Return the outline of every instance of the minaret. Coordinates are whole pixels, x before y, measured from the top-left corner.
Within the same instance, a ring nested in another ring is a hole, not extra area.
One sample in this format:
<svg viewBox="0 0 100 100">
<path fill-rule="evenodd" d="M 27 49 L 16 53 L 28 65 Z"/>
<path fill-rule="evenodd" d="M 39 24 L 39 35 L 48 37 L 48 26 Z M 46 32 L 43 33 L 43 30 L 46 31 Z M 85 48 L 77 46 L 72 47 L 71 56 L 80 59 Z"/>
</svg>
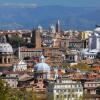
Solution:
<svg viewBox="0 0 100 100">
<path fill-rule="evenodd" d="M 56 32 L 59 33 L 60 33 L 60 21 L 58 20 L 56 24 Z"/>
</svg>

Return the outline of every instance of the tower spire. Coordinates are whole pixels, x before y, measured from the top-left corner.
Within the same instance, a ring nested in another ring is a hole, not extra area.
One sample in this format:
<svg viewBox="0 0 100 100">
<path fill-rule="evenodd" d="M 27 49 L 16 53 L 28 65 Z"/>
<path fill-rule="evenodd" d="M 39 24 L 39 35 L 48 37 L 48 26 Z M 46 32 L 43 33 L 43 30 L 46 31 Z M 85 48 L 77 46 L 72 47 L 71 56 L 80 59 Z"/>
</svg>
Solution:
<svg viewBox="0 0 100 100">
<path fill-rule="evenodd" d="M 61 21 L 57 20 L 56 27 L 56 32 L 59 33 L 60 33 L 60 22 Z"/>
</svg>

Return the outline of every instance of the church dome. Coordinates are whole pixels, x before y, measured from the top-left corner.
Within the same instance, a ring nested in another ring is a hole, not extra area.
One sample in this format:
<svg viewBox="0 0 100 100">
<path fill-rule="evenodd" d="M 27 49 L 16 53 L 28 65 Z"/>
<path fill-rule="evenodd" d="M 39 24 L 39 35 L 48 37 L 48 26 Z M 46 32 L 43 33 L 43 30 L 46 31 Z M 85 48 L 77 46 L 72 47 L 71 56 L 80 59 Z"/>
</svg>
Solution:
<svg viewBox="0 0 100 100">
<path fill-rule="evenodd" d="M 12 46 L 8 43 L 7 42 L 6 37 L 5 36 L 1 36 L 0 39 L 0 52 L 3 53 L 13 53 L 13 51 Z"/>
<path fill-rule="evenodd" d="M 51 30 L 55 30 L 55 26 L 53 25 L 51 25 L 50 28 Z"/>
<path fill-rule="evenodd" d="M 100 32 L 100 27 L 98 27 L 93 31 L 97 32 Z"/>
<path fill-rule="evenodd" d="M 44 62 L 45 59 L 43 55 L 40 57 L 40 63 L 39 63 L 34 66 L 34 70 L 36 71 L 49 72 L 50 70 L 50 66 Z"/>
<path fill-rule="evenodd" d="M 13 53 L 13 51 L 12 46 L 8 43 L 0 43 L 0 52 L 4 53 L 2 52 L 7 53 Z"/>
<path fill-rule="evenodd" d="M 41 71 L 46 72 L 50 71 L 50 66 L 48 64 L 44 63 L 40 63 L 36 64 L 34 69 L 37 71 Z"/>
</svg>

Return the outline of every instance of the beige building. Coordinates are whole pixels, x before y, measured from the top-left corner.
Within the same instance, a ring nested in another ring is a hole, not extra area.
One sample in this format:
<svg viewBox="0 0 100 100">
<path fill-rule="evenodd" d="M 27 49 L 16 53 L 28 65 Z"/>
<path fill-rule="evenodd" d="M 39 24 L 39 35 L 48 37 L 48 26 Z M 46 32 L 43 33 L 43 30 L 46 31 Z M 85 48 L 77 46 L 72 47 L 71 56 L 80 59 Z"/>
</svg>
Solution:
<svg viewBox="0 0 100 100">
<path fill-rule="evenodd" d="M 43 48 L 43 51 L 44 55 L 47 59 L 46 58 L 46 63 L 47 63 L 52 66 L 58 66 L 62 65 L 62 53 L 60 49 L 55 47 L 51 48 L 53 47 L 49 48 Z"/>
<path fill-rule="evenodd" d="M 69 78 L 63 77 L 64 78 L 57 79 L 56 82 L 49 82 L 49 83 L 46 89 L 47 99 L 48 100 L 80 100 L 81 96 L 82 98 L 83 92 L 83 88 L 81 83 L 79 82 L 70 80 Z"/>
<path fill-rule="evenodd" d="M 84 40 L 89 38 L 89 34 L 93 32 L 91 31 L 83 31 L 85 32 L 81 32 L 81 38 Z"/>
<path fill-rule="evenodd" d="M 96 94 L 96 88 L 99 87 L 100 87 L 100 81 L 99 80 L 97 81 L 89 81 L 85 82 L 84 86 L 85 92 L 85 93 L 90 94 Z"/>
<path fill-rule="evenodd" d="M 20 48 L 19 46 L 19 52 L 18 56 L 19 54 L 19 59 L 22 60 L 25 58 L 30 57 L 30 58 L 33 57 L 40 57 L 41 53 L 42 55 L 42 50 L 40 49 L 32 48 L 22 47 Z"/>
</svg>

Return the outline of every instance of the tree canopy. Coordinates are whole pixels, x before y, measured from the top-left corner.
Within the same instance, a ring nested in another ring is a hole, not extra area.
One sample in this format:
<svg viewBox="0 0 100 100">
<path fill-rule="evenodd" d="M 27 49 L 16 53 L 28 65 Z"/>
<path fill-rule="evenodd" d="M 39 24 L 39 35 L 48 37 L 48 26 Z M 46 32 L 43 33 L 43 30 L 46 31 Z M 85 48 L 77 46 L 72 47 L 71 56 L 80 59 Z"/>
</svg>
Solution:
<svg viewBox="0 0 100 100">
<path fill-rule="evenodd" d="M 35 94 L 32 90 L 30 91 L 26 91 L 26 89 L 25 88 L 21 89 L 13 89 L 9 87 L 6 83 L 7 82 L 4 82 L 1 78 L 0 80 L 0 100 L 39 100 L 41 99 L 37 99 Z"/>
<path fill-rule="evenodd" d="M 13 46 L 18 47 L 19 45 L 23 45 L 24 43 L 24 42 L 23 38 L 20 37 L 16 35 L 11 37 L 10 36 L 9 41 Z"/>
</svg>

